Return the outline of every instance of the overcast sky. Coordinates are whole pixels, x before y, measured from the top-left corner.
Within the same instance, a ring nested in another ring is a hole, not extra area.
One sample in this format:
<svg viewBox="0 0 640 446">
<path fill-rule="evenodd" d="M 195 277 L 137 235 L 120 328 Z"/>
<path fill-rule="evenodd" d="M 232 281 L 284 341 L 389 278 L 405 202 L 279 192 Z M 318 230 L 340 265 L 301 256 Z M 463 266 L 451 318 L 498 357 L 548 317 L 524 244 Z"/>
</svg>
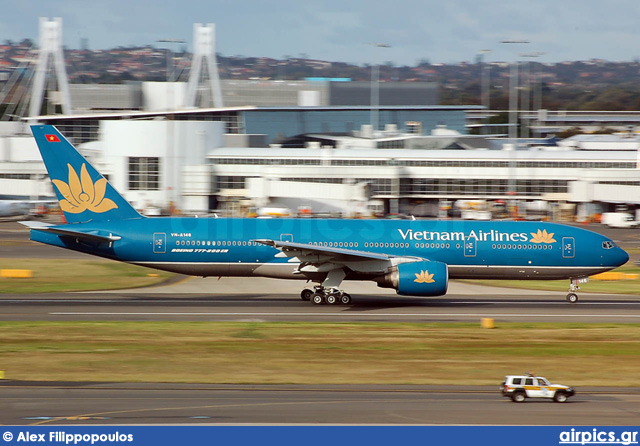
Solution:
<svg viewBox="0 0 640 446">
<path fill-rule="evenodd" d="M 155 42 L 161 39 L 184 39 L 192 51 L 193 24 L 197 22 L 215 23 L 217 28 L 217 52 L 224 55 L 263 56 L 277 58 L 305 55 L 315 59 L 363 64 L 391 61 L 396 64 L 414 65 L 423 58 L 437 64 L 474 60 L 479 51 L 490 48 L 489 61 L 513 61 L 522 53 L 544 52 L 538 61 L 551 62 L 599 58 L 614 61 L 631 61 L 640 58 L 640 0 L 392 0 L 388 1 L 342 0 L 172 0 L 0 0 L 0 40 L 38 39 L 38 17 L 63 17 L 64 44 L 69 48 L 79 48 L 82 37 L 88 39 L 89 49 L 102 49 L 131 45 L 164 45 Z M 505 39 L 529 40 L 528 44 L 500 44 Z M 391 48 L 377 48 L 368 44 L 375 42 L 389 44 Z"/>
</svg>

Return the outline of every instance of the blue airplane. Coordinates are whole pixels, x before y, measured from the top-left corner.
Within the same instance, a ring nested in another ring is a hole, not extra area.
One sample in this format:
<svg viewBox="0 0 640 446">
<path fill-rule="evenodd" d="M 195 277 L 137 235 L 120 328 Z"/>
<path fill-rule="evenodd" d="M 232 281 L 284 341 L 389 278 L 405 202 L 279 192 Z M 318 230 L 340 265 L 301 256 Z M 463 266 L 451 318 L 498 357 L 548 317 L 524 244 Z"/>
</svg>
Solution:
<svg viewBox="0 0 640 446">
<path fill-rule="evenodd" d="M 607 237 L 584 229 L 560 224 L 538 222 L 427 220 L 271 219 L 172 217 L 145 217 L 139 214 L 83 156 L 73 147 L 55 127 L 47 125 L 33 125 L 32 130 L 67 223 L 60 225 L 25 222 L 31 229 L 30 240 L 128 263 L 194 276 L 252 276 L 302 280 L 317 283 L 312 289 L 306 288 L 301 292 L 302 299 L 317 304 L 350 304 L 351 296 L 339 288 L 344 280 L 375 281 L 380 287 L 393 289 L 401 296 L 439 296 L 446 294 L 449 279 L 570 279 L 570 289 L 566 299 L 574 304 L 578 299 L 576 292 L 588 276 L 613 269 L 628 262 L 628 254 Z"/>
</svg>

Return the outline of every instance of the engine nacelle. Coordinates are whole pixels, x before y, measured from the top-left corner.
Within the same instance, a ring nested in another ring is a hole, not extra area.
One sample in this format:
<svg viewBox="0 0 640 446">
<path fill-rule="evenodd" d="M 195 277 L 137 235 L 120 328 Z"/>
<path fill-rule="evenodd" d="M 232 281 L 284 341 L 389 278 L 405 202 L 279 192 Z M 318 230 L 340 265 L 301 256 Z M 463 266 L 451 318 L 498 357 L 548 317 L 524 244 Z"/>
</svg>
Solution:
<svg viewBox="0 0 640 446">
<path fill-rule="evenodd" d="M 438 296 L 446 294 L 448 287 L 448 267 L 445 263 L 434 261 L 418 261 L 398 264 L 393 270 L 377 280 L 379 286 L 385 288 L 394 288 L 399 295 L 414 296 Z"/>
</svg>

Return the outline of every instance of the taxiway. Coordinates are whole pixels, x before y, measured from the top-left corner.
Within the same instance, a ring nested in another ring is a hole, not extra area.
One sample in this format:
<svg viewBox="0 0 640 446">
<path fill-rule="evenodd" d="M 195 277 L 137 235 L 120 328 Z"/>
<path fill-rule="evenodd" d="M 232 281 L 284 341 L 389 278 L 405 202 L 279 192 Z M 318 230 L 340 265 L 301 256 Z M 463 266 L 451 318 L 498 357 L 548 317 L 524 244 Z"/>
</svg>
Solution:
<svg viewBox="0 0 640 446">
<path fill-rule="evenodd" d="M 305 424 L 336 424 L 435 425 L 439 424 L 544 425 L 636 425 L 640 412 L 640 392 L 636 389 L 612 389 L 602 388 L 578 389 L 578 394 L 566 403 L 560 404 L 545 400 L 533 400 L 518 404 L 500 396 L 498 387 L 416 386 L 369 386 L 355 385 L 329 386 L 277 386 L 158 384 L 60 383 L 15 383 L 0 385 L 3 403 L 0 407 L 0 423 L 12 425 L 159 424 Z"/>
</svg>

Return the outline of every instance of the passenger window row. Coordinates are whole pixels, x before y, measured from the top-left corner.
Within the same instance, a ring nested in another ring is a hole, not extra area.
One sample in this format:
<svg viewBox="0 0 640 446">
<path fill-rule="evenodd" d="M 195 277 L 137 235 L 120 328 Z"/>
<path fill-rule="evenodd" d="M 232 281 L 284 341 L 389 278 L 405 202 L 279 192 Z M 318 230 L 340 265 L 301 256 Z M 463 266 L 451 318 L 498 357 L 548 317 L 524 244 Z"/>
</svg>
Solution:
<svg viewBox="0 0 640 446">
<path fill-rule="evenodd" d="M 183 240 L 176 240 L 176 246 L 239 246 L 255 246 L 259 244 L 251 241 L 217 241 Z"/>
<path fill-rule="evenodd" d="M 545 245 L 539 244 L 530 244 L 526 245 L 522 244 L 493 244 L 492 247 L 494 249 L 526 249 L 541 250 L 552 249 L 551 245 L 543 244 Z"/>
</svg>

